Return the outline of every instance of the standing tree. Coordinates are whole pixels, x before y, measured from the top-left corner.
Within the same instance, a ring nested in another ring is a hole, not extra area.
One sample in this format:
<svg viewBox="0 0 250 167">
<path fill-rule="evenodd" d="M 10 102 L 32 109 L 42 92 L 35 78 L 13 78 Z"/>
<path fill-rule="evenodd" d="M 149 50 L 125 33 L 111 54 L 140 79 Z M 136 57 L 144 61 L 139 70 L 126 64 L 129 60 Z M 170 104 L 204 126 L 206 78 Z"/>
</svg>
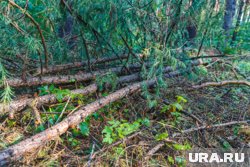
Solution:
<svg viewBox="0 0 250 167">
<path fill-rule="evenodd" d="M 230 35 L 230 30 L 232 27 L 233 22 L 233 18 L 235 13 L 236 0 L 226 0 L 226 4 L 225 8 L 224 19 L 223 29 L 225 30 L 226 39 L 228 39 L 230 38 L 228 38 Z M 226 40 L 225 43 L 226 45 L 228 41 Z"/>
<path fill-rule="evenodd" d="M 232 43 L 236 40 L 237 34 L 237 33 L 239 29 L 240 24 L 243 13 L 244 0 L 240 0 L 240 2 L 238 12 L 237 20 L 235 28 L 233 34 L 232 39 Z"/>
</svg>

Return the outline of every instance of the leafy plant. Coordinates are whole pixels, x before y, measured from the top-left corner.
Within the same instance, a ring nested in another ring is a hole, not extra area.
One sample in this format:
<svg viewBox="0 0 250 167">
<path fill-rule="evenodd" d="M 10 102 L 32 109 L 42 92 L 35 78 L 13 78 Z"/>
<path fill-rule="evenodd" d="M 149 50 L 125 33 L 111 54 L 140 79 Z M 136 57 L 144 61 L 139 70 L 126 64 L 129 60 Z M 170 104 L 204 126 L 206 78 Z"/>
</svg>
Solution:
<svg viewBox="0 0 250 167">
<path fill-rule="evenodd" d="M 90 132 L 89 131 L 89 124 L 87 122 L 83 122 L 79 124 L 79 127 L 82 135 L 87 136 L 88 136 Z"/>
<path fill-rule="evenodd" d="M 149 125 L 148 120 L 148 119 L 145 120 L 139 119 L 131 123 L 130 123 L 125 120 L 120 121 L 114 120 L 112 120 L 108 122 L 109 126 L 105 126 L 102 132 L 103 136 L 104 135 L 103 139 L 103 143 L 107 143 L 110 144 L 119 139 L 121 139 L 130 134 L 136 131 L 140 128 L 141 125 Z"/>
<path fill-rule="evenodd" d="M 164 105 L 161 110 L 160 112 L 164 113 L 168 111 L 170 112 L 174 112 L 183 110 L 183 103 L 184 105 L 187 101 L 184 97 L 180 96 L 176 96 L 176 102 L 172 103 L 168 105 Z"/>
<path fill-rule="evenodd" d="M 168 105 L 164 105 L 161 109 L 160 112 L 162 113 L 166 113 L 171 115 L 174 119 L 173 124 L 174 126 L 180 123 L 181 117 L 182 114 L 178 111 L 182 111 L 183 110 L 183 106 L 187 101 L 184 97 L 180 96 L 176 96 L 176 102 L 174 102 Z"/>
<path fill-rule="evenodd" d="M 192 149 L 191 148 L 190 144 L 186 143 L 184 145 L 180 144 L 173 144 L 173 148 L 178 151 L 184 151 Z"/>
<path fill-rule="evenodd" d="M 56 88 L 53 84 L 49 86 L 47 85 L 37 88 L 39 89 L 39 95 L 41 96 L 49 94 L 55 94 L 58 101 L 61 102 L 62 102 L 62 101 L 65 96 L 69 96 L 69 97 L 71 96 L 70 91 L 71 90 L 65 89 Z"/>
<path fill-rule="evenodd" d="M 175 161 L 178 166 L 179 167 L 185 167 L 187 162 L 185 158 L 180 156 L 176 156 L 175 159 Z"/>
<path fill-rule="evenodd" d="M 170 135 L 166 132 L 158 134 L 155 136 L 155 138 L 158 142 L 159 141 L 164 140 Z"/>
<path fill-rule="evenodd" d="M 80 145 L 80 141 L 79 141 L 76 139 L 72 137 L 68 137 L 67 140 L 70 144 L 72 147 L 76 147 L 76 146 Z"/>
</svg>

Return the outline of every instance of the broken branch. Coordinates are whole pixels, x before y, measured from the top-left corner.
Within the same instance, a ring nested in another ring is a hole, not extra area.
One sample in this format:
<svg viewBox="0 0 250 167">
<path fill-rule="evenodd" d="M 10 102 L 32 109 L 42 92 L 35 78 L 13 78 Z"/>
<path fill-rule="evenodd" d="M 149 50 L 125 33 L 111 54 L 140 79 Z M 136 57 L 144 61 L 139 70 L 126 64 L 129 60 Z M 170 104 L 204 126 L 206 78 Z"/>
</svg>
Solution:
<svg viewBox="0 0 250 167">
<path fill-rule="evenodd" d="M 194 89 L 198 89 L 211 86 L 217 86 L 232 85 L 245 85 L 250 86 L 250 82 L 242 80 L 225 80 L 227 81 L 215 82 L 210 82 L 204 83 L 200 85 L 197 85 L 191 87 Z"/>
</svg>

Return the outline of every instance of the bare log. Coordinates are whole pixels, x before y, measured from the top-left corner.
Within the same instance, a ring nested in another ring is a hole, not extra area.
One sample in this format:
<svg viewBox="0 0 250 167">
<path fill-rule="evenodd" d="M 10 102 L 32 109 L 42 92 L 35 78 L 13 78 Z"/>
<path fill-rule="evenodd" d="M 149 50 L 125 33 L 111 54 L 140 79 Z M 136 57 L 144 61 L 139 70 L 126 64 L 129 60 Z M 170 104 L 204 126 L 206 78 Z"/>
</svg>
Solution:
<svg viewBox="0 0 250 167">
<path fill-rule="evenodd" d="M 198 89 L 211 86 L 217 86 L 232 85 L 245 85 L 250 86 L 250 82 L 242 80 L 225 80 L 227 81 L 215 82 L 207 82 L 200 85 L 196 85 L 191 87 L 194 89 Z"/>
<path fill-rule="evenodd" d="M 77 62 L 65 64 L 52 66 L 45 69 L 43 69 L 42 73 L 45 74 L 60 72 L 66 70 L 70 70 L 70 69 L 83 67 L 88 65 L 88 61 L 84 61 L 82 62 Z M 125 59 L 129 56 L 125 55 L 123 55 L 118 58 L 117 56 L 107 57 L 96 59 L 90 60 L 89 64 L 98 64 L 108 62 L 114 61 L 120 59 Z M 41 70 L 40 68 L 38 69 L 37 70 L 35 75 L 37 75 L 41 74 Z"/>
</svg>

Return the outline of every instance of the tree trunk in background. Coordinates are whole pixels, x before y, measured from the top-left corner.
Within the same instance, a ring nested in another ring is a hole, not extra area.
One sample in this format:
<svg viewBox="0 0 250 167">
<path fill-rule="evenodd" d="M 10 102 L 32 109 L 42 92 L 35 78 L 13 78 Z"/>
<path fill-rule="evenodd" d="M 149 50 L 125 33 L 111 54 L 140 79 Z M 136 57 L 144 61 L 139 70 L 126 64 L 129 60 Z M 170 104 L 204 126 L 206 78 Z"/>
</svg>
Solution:
<svg viewBox="0 0 250 167">
<path fill-rule="evenodd" d="M 243 23 L 247 22 L 247 18 L 249 17 L 247 17 L 249 13 L 248 8 L 250 4 L 250 0 L 246 0 L 245 3 L 243 15 L 242 22 L 245 22 Z"/>
<path fill-rule="evenodd" d="M 230 30 L 232 27 L 233 22 L 233 18 L 235 13 L 236 0 L 226 0 L 226 4 L 225 8 L 224 19 L 223 29 L 225 30 L 226 39 L 225 44 L 227 43 L 230 35 Z"/>
<path fill-rule="evenodd" d="M 73 46 L 75 42 L 74 38 L 72 37 L 73 25 L 74 21 L 73 23 L 73 18 L 70 14 L 66 9 L 64 5 L 65 4 L 61 2 L 60 5 L 61 5 L 61 9 L 63 14 L 64 19 L 61 24 L 58 31 L 58 35 L 60 38 L 64 38 L 64 39 L 68 44 L 71 49 L 72 49 Z M 72 1 L 69 1 L 69 5 L 72 6 Z"/>
<path fill-rule="evenodd" d="M 220 4 L 219 0 L 217 0 L 215 1 L 215 5 L 214 9 L 215 13 L 218 13 L 220 10 Z"/>
<path fill-rule="evenodd" d="M 231 45 L 236 39 L 239 28 L 243 12 L 244 0 L 240 0 L 240 2 L 238 12 L 237 20 L 235 28 L 232 39 L 232 42 Z"/>
<path fill-rule="evenodd" d="M 197 34 L 197 28 L 195 24 L 190 21 L 188 26 L 186 27 L 188 34 L 188 40 L 190 44 L 191 45 L 195 45 L 195 44 L 194 40 Z"/>
<path fill-rule="evenodd" d="M 196 20 L 194 19 L 190 16 L 189 16 L 187 21 L 188 21 L 186 28 L 187 34 L 186 38 L 189 44 L 187 45 L 195 45 L 195 44 L 194 40 L 197 34 L 197 26 L 195 22 L 192 20 Z M 197 0 L 190 0 L 186 10 L 190 8 L 194 9 L 199 10 L 199 8 L 197 8 Z"/>
</svg>

